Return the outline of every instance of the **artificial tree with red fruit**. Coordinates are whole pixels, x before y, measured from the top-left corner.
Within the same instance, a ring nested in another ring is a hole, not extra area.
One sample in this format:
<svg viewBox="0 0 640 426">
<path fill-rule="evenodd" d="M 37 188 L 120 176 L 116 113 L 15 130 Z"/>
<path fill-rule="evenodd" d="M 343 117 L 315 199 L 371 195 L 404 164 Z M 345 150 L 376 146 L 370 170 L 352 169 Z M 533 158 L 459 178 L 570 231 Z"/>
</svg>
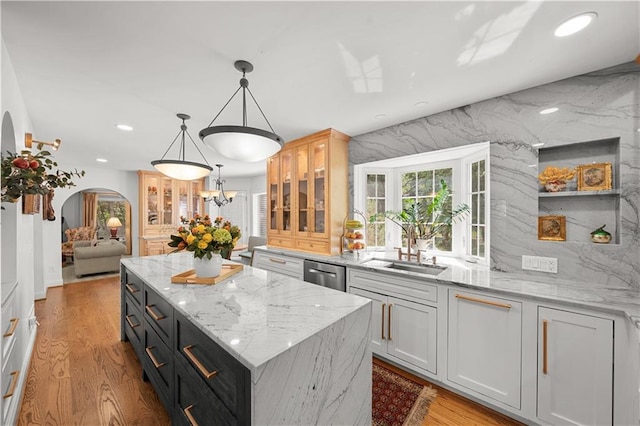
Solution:
<svg viewBox="0 0 640 426">
<path fill-rule="evenodd" d="M 84 176 L 85 172 L 76 170 L 69 172 L 52 169 L 58 164 L 50 158 L 51 154 L 47 151 L 41 151 L 35 154 L 28 150 L 23 150 L 20 154 L 8 152 L 2 156 L 1 169 L 2 174 L 1 189 L 2 201 L 15 202 L 24 194 L 47 194 L 56 188 L 61 188 L 75 186 L 71 178 Z"/>
</svg>

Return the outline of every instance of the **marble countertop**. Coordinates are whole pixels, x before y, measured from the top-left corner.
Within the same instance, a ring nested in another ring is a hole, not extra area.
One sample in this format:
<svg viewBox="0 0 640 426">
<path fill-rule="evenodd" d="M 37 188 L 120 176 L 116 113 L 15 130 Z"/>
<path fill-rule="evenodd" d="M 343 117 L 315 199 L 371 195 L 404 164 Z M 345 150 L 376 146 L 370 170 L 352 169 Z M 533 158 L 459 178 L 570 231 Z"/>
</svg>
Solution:
<svg viewBox="0 0 640 426">
<path fill-rule="evenodd" d="M 438 275 L 430 275 L 391 269 L 384 269 L 385 273 L 422 279 L 426 281 L 477 289 L 482 289 L 504 294 L 560 303 L 570 306 L 582 307 L 625 316 L 640 329 L 640 290 L 628 286 L 561 280 L 542 273 L 509 273 L 491 270 L 486 266 L 480 265 L 445 257 L 438 257 L 437 263 L 448 268 Z M 382 269 L 378 266 L 367 266 L 367 262 L 373 259 L 390 260 L 397 260 L 397 252 L 364 252 L 357 256 L 351 252 L 338 256 L 327 256 L 261 246 L 258 250 L 363 269 L 378 271 Z"/>
<path fill-rule="evenodd" d="M 318 286 L 279 274 L 245 266 L 243 271 L 215 285 L 173 284 L 170 277 L 193 268 L 193 253 L 186 252 L 173 254 L 122 259 L 121 263 L 141 278 L 205 333 L 255 374 L 258 367 L 339 320 L 370 303 L 368 299 Z"/>
</svg>

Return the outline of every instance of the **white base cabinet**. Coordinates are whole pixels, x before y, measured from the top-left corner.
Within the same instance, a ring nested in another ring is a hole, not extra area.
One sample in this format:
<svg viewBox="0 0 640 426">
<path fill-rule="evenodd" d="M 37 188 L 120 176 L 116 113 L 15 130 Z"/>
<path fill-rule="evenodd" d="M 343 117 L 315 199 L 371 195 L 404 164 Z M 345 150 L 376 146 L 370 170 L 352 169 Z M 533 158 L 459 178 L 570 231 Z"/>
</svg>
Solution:
<svg viewBox="0 0 640 426">
<path fill-rule="evenodd" d="M 538 314 L 538 374 L 537 415 L 540 420 L 553 424 L 580 425 L 611 425 L 613 420 L 613 320 L 606 319 L 555 309 L 539 307 Z"/>
<path fill-rule="evenodd" d="M 521 407 L 522 306 L 520 302 L 479 294 L 449 289 L 448 312 L 448 326 L 447 379 L 490 398 L 515 408 Z"/>
<path fill-rule="evenodd" d="M 371 325 L 372 352 L 385 358 L 396 361 L 420 372 L 436 375 L 437 371 L 437 308 L 421 302 L 433 303 L 437 302 L 437 286 L 400 278 L 388 279 L 378 274 L 365 271 L 349 270 L 348 275 L 348 292 L 373 300 Z"/>
</svg>

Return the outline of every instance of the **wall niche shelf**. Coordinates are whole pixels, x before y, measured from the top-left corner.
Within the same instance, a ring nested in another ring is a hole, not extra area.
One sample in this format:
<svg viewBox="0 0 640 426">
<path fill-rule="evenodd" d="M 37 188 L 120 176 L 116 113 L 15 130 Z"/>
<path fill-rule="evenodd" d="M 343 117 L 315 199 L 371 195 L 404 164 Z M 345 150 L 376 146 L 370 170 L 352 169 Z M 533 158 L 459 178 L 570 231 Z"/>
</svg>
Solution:
<svg viewBox="0 0 640 426">
<path fill-rule="evenodd" d="M 620 160 L 619 155 L 619 137 L 607 139 L 540 148 L 538 152 L 538 173 L 542 172 L 548 166 L 575 168 L 579 165 L 610 162 L 612 166 L 612 190 L 584 191 L 576 191 L 576 180 L 568 182 L 568 191 L 552 192 L 546 192 L 543 187 L 539 184 L 538 201 L 538 216 L 558 215 L 566 217 L 566 242 L 600 245 L 592 242 L 589 233 L 605 224 L 607 231 L 611 233 L 612 239 L 609 244 L 620 244 L 620 199 L 621 191 L 619 187 L 620 178 L 619 171 Z"/>
</svg>

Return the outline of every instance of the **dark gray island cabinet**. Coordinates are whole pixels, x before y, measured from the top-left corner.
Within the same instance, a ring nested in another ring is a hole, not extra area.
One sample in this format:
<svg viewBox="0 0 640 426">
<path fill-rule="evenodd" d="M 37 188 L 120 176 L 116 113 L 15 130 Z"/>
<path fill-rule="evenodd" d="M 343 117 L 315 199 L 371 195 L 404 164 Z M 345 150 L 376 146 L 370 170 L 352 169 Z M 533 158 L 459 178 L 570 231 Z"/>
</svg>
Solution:
<svg viewBox="0 0 640 426">
<path fill-rule="evenodd" d="M 144 379 L 150 381 L 175 424 L 195 425 L 304 424 L 371 424 L 371 350 L 369 346 L 371 305 L 367 299 L 320 287 L 278 274 L 247 267 L 240 273 L 214 286 L 171 284 L 171 276 L 191 268 L 191 256 L 179 255 L 123 259 L 121 273 L 121 340 L 130 342 L 142 365 Z"/>
</svg>

